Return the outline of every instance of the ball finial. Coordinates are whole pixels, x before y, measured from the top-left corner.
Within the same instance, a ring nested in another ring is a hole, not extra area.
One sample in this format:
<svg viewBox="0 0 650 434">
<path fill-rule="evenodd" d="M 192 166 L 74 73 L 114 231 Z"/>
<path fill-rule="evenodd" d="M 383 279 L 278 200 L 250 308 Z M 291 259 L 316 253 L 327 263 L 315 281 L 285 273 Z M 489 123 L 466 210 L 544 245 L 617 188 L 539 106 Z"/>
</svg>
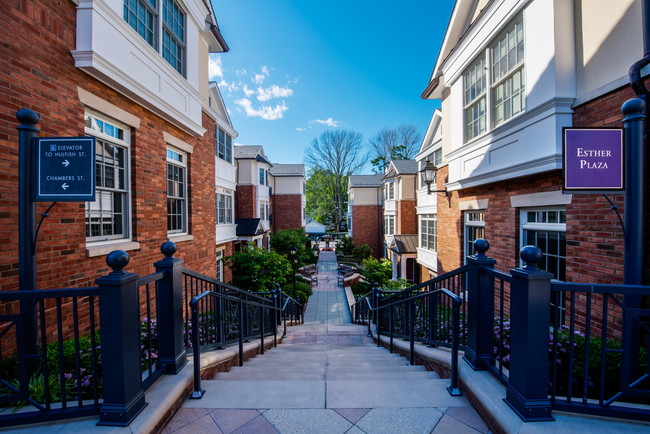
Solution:
<svg viewBox="0 0 650 434">
<path fill-rule="evenodd" d="M 123 273 L 123 269 L 127 266 L 130 260 L 129 255 L 124 251 L 120 250 L 116 250 L 109 253 L 106 258 L 106 262 L 109 267 L 113 269 L 113 273 Z"/>
<path fill-rule="evenodd" d="M 520 251 L 520 256 L 522 261 L 526 264 L 523 268 L 529 270 L 537 270 L 539 269 L 537 265 L 543 257 L 543 252 L 539 247 L 532 245 L 528 245 L 523 247 Z"/>
<path fill-rule="evenodd" d="M 480 257 L 484 257 L 485 256 L 485 252 L 489 249 L 489 242 L 483 238 L 479 238 L 475 240 L 474 239 L 473 246 L 476 252 L 476 256 Z"/>
<path fill-rule="evenodd" d="M 175 243 L 171 241 L 167 241 L 161 245 L 161 252 L 166 256 L 164 257 L 169 258 L 173 257 L 173 254 L 177 251 L 177 247 Z"/>
<path fill-rule="evenodd" d="M 16 116 L 17 120 L 23 124 L 35 124 L 39 122 L 39 117 L 37 113 L 31 110 L 23 108 L 16 112 Z"/>
</svg>

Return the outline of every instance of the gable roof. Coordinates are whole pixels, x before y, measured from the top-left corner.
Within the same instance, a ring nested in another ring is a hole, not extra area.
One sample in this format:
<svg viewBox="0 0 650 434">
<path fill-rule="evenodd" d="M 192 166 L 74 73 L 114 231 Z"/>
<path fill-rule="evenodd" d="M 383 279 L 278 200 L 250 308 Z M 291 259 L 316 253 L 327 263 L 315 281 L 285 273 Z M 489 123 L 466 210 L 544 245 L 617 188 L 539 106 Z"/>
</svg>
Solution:
<svg viewBox="0 0 650 434">
<path fill-rule="evenodd" d="M 228 131 L 232 135 L 234 140 L 238 135 L 233 126 L 219 87 L 217 83 L 213 81 L 209 81 L 209 90 L 212 97 L 210 106 L 218 117 L 225 122 L 218 122 L 219 126 L 224 127 L 228 127 L 233 131 Z"/>
<path fill-rule="evenodd" d="M 305 170 L 303 164 L 274 164 L 270 171 L 272 175 L 277 177 L 288 176 L 286 177 L 295 176 L 305 176 Z"/>
<path fill-rule="evenodd" d="M 348 182 L 349 188 L 368 188 L 373 187 L 377 188 L 382 186 L 382 180 L 384 176 L 383 174 L 374 174 L 372 175 L 350 175 L 348 179 L 349 183 Z"/>
<path fill-rule="evenodd" d="M 407 235 L 394 235 L 392 241 L 389 246 L 389 249 L 399 254 L 412 253 L 416 253 L 418 244 L 418 235 L 412 234 L 414 235 L 409 234 Z"/>
<path fill-rule="evenodd" d="M 420 149 L 414 158 L 417 160 L 423 158 L 422 155 L 428 153 L 428 150 L 441 139 L 441 131 L 442 113 L 439 109 L 435 109 L 426 132 L 421 145 Z"/>
<path fill-rule="evenodd" d="M 236 236 L 250 236 L 259 235 L 265 233 L 264 229 L 261 223 L 261 219 L 257 218 L 241 218 L 239 219 L 235 219 L 236 227 Z"/>
<path fill-rule="evenodd" d="M 233 148 L 233 154 L 236 159 L 253 159 L 272 165 L 268 160 L 264 153 L 262 146 L 258 145 L 235 145 Z"/>
<path fill-rule="evenodd" d="M 418 173 L 418 165 L 416 161 L 410 159 L 408 160 L 391 160 L 388 167 L 385 175 L 383 179 L 394 177 L 400 175 L 412 175 Z"/>
</svg>

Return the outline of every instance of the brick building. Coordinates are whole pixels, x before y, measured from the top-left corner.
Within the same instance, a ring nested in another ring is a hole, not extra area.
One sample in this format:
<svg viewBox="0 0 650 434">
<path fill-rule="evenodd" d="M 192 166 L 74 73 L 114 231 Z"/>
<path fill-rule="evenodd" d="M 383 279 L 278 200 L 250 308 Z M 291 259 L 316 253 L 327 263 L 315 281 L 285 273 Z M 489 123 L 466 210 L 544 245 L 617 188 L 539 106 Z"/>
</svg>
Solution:
<svg viewBox="0 0 650 434">
<path fill-rule="evenodd" d="M 269 172 L 272 166 L 264 153 L 262 146 L 249 145 L 251 146 L 238 145 L 234 146 L 234 154 L 237 170 L 237 183 L 235 215 L 237 242 L 234 250 L 239 250 L 243 244 L 253 243 L 268 250 L 270 245 L 269 240 L 269 233 L 271 229 L 271 194 L 272 176 Z"/>
<path fill-rule="evenodd" d="M 416 281 L 418 277 L 416 268 L 417 224 L 415 186 L 417 179 L 417 162 L 413 160 L 391 160 L 385 171 L 382 183 L 383 194 L 384 234 L 385 257 L 393 263 L 393 279 L 403 278 L 411 282 Z"/>
<path fill-rule="evenodd" d="M 353 238 L 354 243 L 358 246 L 366 244 L 372 248 L 372 255 L 376 258 L 384 257 L 384 250 L 382 230 L 383 212 L 382 179 L 384 174 L 374 175 L 350 175 L 348 183 L 348 235 Z"/>
<path fill-rule="evenodd" d="M 187 267 L 210 276 L 215 276 L 215 198 L 213 186 L 203 180 L 215 178 L 215 119 L 210 115 L 208 79 L 208 54 L 229 50 L 216 25 L 214 12 L 207 2 L 199 0 L 173 1 L 164 5 L 172 11 L 155 10 L 146 2 L 54 2 L 34 0 L 5 3 L 0 76 L 2 80 L 0 134 L 0 163 L 4 168 L 0 183 L 0 240 L 0 287 L 4 290 L 18 290 L 18 141 L 16 111 L 22 108 L 32 109 L 40 115 L 40 136 L 93 136 L 96 140 L 96 200 L 92 202 L 60 202 L 50 211 L 39 232 L 37 250 L 39 288 L 93 286 L 96 278 L 107 273 L 106 254 L 113 250 L 126 250 L 130 256 L 128 271 L 144 275 L 153 272 L 153 263 L 161 258 L 160 245 L 169 239 L 178 243 L 177 257 L 183 258 Z M 42 213 L 50 203 L 39 203 L 36 214 Z M 135 4 L 143 7 L 141 15 L 130 9 Z"/>
<path fill-rule="evenodd" d="M 280 229 L 293 229 L 304 228 L 306 215 L 305 210 L 306 199 L 305 194 L 305 170 L 303 164 L 276 164 L 269 169 L 272 176 L 272 198 L 271 196 L 272 233 Z"/>
</svg>

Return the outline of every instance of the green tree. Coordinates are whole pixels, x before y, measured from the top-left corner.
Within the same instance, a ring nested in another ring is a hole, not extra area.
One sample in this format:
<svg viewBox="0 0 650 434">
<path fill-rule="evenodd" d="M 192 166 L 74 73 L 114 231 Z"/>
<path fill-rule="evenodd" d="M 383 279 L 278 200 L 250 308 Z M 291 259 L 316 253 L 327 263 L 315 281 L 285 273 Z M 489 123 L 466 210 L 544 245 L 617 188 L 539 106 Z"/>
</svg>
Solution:
<svg viewBox="0 0 650 434">
<path fill-rule="evenodd" d="M 414 125 L 401 125 L 394 129 L 384 128 L 369 140 L 371 148 L 371 163 L 374 167 L 373 172 L 382 174 L 392 159 L 411 159 L 417 152 L 421 141 L 421 137 Z"/>
<path fill-rule="evenodd" d="M 334 175 L 330 172 L 314 166 L 310 171 L 310 175 L 306 182 L 306 213 L 319 222 L 326 225 L 331 224 L 337 232 L 335 221 L 343 219 L 339 209 L 347 210 L 347 194 L 337 193 L 337 182 Z M 340 183 L 346 186 L 348 177 L 344 176 Z"/>
<path fill-rule="evenodd" d="M 367 258 L 362 261 L 362 268 L 361 273 L 364 277 L 367 283 L 371 285 L 377 282 L 381 288 L 386 285 L 390 280 L 392 276 L 392 264 L 388 259 L 384 258 L 378 260 L 374 258 Z"/>
<path fill-rule="evenodd" d="M 322 223 L 326 223 L 329 218 L 335 231 L 340 231 L 343 215 L 347 208 L 347 177 L 359 171 L 367 162 L 368 156 L 363 153 L 363 142 L 361 134 L 347 130 L 327 130 L 318 138 L 313 140 L 311 144 L 307 149 L 305 155 L 305 163 L 313 169 L 310 178 L 315 174 L 323 175 L 311 182 L 318 187 L 312 190 L 312 201 L 309 210 L 311 216 Z"/>
<path fill-rule="evenodd" d="M 315 262 L 315 257 L 312 249 L 311 248 L 311 242 L 307 236 L 303 228 L 297 229 L 281 229 L 276 232 L 271 234 L 271 249 L 281 255 L 285 256 L 288 260 L 292 260 L 290 252 L 292 247 L 295 246 L 296 248 L 298 260 L 298 267 Z"/>
<path fill-rule="evenodd" d="M 265 292 L 274 289 L 276 283 L 285 286 L 288 278 L 290 278 L 292 273 L 292 268 L 290 263 L 286 258 L 275 252 L 263 250 L 255 246 L 248 246 L 241 251 L 225 258 L 225 265 L 231 267 L 232 272 L 232 276 L 231 284 L 241 289 L 253 292 Z"/>
</svg>

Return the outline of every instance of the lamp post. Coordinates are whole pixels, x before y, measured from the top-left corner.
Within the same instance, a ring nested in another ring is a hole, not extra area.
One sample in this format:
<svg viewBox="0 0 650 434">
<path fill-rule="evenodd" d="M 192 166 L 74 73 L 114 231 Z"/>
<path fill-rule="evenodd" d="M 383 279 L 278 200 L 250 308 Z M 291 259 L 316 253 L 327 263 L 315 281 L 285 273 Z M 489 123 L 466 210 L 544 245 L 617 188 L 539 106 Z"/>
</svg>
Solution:
<svg viewBox="0 0 650 434">
<path fill-rule="evenodd" d="M 293 246 L 290 249 L 290 254 L 292 262 L 293 278 L 293 298 L 296 299 L 296 268 L 298 260 L 297 255 L 297 249 L 295 245 L 291 245 Z"/>
</svg>

